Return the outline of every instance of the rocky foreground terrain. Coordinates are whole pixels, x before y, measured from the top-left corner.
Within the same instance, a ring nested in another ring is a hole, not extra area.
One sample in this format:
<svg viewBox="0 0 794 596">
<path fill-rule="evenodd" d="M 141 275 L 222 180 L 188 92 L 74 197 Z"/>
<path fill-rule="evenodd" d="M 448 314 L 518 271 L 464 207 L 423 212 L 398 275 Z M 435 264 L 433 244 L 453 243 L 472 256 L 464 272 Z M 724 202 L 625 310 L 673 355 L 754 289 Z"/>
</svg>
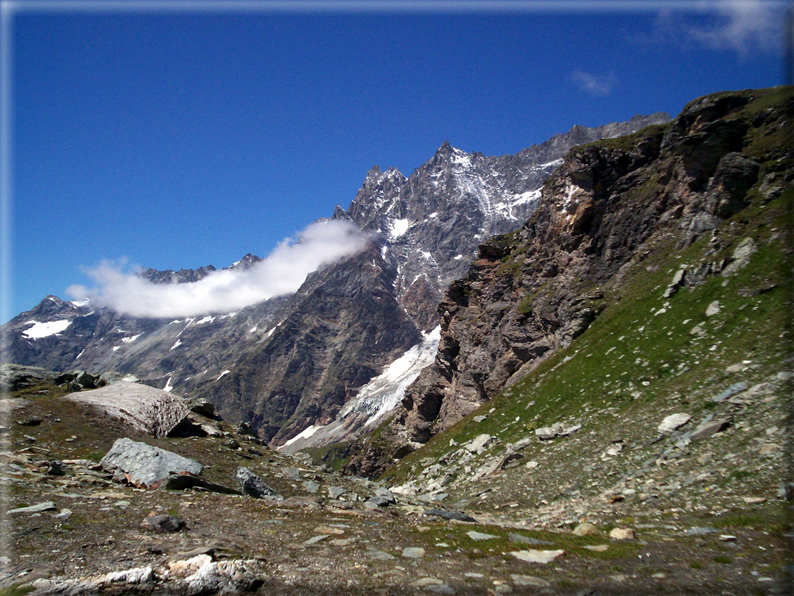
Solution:
<svg viewBox="0 0 794 596">
<path fill-rule="evenodd" d="M 173 395 L 125 381 L 95 390 L 82 389 L 40 369 L 15 369 L 13 390 L 2 403 L 9 424 L 2 429 L 3 549 L 0 594 L 631 594 L 786 594 L 783 582 L 782 495 L 778 478 L 783 430 L 775 426 L 782 376 L 747 389 L 724 392 L 724 401 L 736 418 L 727 428 L 704 427 L 685 438 L 683 419 L 662 418 L 667 427 L 648 436 L 611 411 L 584 416 L 547 431 L 557 438 L 533 432 L 510 444 L 487 432 L 453 445 L 439 458 L 431 450 L 418 480 L 375 482 L 339 474 L 304 455 L 286 456 L 216 417 L 207 403 L 177 404 Z M 130 413 L 106 407 L 120 397 L 144 390 L 150 406 L 160 393 L 161 404 Z M 597 428 L 616 421 L 623 432 L 610 443 Z M 172 421 L 136 431 L 129 418 Z M 473 475 L 450 482 L 451 466 L 473 470 Z M 750 439 L 754 457 L 734 445 Z M 490 431 L 495 412 L 476 423 Z M 741 365 L 746 377 L 753 377 L 751 365 Z M 189 411 L 177 422 L 171 412 Z M 759 441 L 753 429 L 764 427 Z M 515 470 L 526 473 L 519 483 Z"/>
</svg>

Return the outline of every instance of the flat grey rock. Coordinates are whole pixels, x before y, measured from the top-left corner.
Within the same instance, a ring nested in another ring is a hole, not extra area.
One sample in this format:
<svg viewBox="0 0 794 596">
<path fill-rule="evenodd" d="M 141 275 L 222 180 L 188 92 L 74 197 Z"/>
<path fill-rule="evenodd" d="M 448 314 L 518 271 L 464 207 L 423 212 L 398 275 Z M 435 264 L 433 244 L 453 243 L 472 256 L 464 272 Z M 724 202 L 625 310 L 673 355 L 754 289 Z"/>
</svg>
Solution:
<svg viewBox="0 0 794 596">
<path fill-rule="evenodd" d="M 439 509 L 426 509 L 422 515 L 439 517 L 444 519 L 468 522 L 476 522 L 476 520 L 470 516 L 460 511 L 450 511 Z"/>
<path fill-rule="evenodd" d="M 53 502 L 44 502 L 36 505 L 18 508 L 7 511 L 7 515 L 15 514 L 20 513 L 36 513 L 58 509 Z"/>
<path fill-rule="evenodd" d="M 405 547 L 402 552 L 402 557 L 407 558 L 420 558 L 424 556 L 425 552 L 424 548 L 418 547 Z"/>
<path fill-rule="evenodd" d="M 474 531 L 470 531 L 466 533 L 471 539 L 476 541 L 487 540 L 498 538 L 498 536 L 479 532 Z"/>
<path fill-rule="evenodd" d="M 116 440 L 111 448 L 100 462 L 102 466 L 107 472 L 112 473 L 119 471 L 125 475 L 131 484 L 153 488 L 168 479 L 170 474 L 178 474 L 186 472 L 195 475 L 200 475 L 203 469 L 203 465 L 196 461 L 166 450 L 151 446 L 145 443 L 133 441 L 128 438 L 121 438 Z"/>
</svg>

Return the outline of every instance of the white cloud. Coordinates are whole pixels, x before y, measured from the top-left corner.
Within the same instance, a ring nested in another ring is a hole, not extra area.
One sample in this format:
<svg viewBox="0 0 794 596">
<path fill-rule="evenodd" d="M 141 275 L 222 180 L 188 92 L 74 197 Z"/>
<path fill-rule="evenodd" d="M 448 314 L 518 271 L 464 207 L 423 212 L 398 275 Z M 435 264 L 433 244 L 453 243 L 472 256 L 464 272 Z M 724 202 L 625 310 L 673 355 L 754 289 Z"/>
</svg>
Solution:
<svg viewBox="0 0 794 596">
<path fill-rule="evenodd" d="M 580 90 L 597 96 L 607 96 L 618 83 L 618 78 L 611 72 L 606 75 L 595 75 L 581 70 L 577 70 L 570 74 L 570 80 L 579 87 Z"/>
<path fill-rule="evenodd" d="M 716 4 L 716 22 L 706 27 L 690 27 L 686 33 L 690 38 L 708 47 L 719 50 L 732 49 L 745 56 L 755 48 L 768 49 L 777 47 L 781 36 L 781 16 L 773 7 L 758 0 L 727 0 Z"/>
<path fill-rule="evenodd" d="M 702 4 L 698 23 L 671 10 L 662 11 L 656 19 L 654 32 L 647 41 L 658 43 L 672 43 L 680 45 L 694 44 L 718 51 L 734 51 L 743 57 L 756 52 L 776 51 L 780 46 L 783 35 L 783 10 L 779 4 L 755 0 L 719 0 Z"/>
<path fill-rule="evenodd" d="M 320 267 L 362 250 L 369 238 L 352 223 L 338 220 L 327 220 L 312 224 L 302 232 L 297 240 L 285 239 L 262 261 L 245 271 L 235 270 L 217 270 L 197 282 L 177 284 L 155 284 L 130 272 L 123 261 L 119 263 L 104 261 L 97 267 L 87 270 L 87 274 L 99 286 L 92 288 L 76 285 L 67 289 L 67 293 L 76 299 L 88 298 L 122 313 L 140 317 L 177 317 L 232 312 L 275 296 L 293 293 L 300 287 L 307 275 Z"/>
</svg>

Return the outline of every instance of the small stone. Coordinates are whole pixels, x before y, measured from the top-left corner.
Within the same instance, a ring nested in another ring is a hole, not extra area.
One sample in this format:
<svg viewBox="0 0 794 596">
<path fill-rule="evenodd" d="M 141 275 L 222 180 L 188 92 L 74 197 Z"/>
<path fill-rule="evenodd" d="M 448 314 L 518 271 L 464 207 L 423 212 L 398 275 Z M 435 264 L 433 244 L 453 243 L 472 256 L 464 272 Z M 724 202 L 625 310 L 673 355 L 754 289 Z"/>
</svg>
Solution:
<svg viewBox="0 0 794 596">
<path fill-rule="evenodd" d="M 763 497 L 742 497 L 742 499 L 745 503 L 750 504 L 760 504 L 766 502 L 767 499 Z"/>
<path fill-rule="evenodd" d="M 609 535 L 611 539 L 618 540 L 632 540 L 636 538 L 635 533 L 633 529 L 629 528 L 614 528 Z"/>
<path fill-rule="evenodd" d="M 17 421 L 18 424 L 24 426 L 37 426 L 43 422 L 40 418 L 33 417 L 26 419 Z"/>
<path fill-rule="evenodd" d="M 595 535 L 599 533 L 598 528 L 594 524 L 587 522 L 583 522 L 578 525 L 573 531 L 573 535 L 582 536 Z"/>
<path fill-rule="evenodd" d="M 276 500 L 283 500 L 283 497 L 274 490 L 265 484 L 263 480 L 246 467 L 238 467 L 236 474 L 236 478 L 237 484 L 241 492 L 255 498 L 260 498 Z"/>
<path fill-rule="evenodd" d="M 420 558 L 424 556 L 425 552 L 424 548 L 418 547 L 407 547 L 403 549 L 401 556 L 405 558 Z"/>
<path fill-rule="evenodd" d="M 18 508 L 7 511 L 7 515 L 15 514 L 20 513 L 38 513 L 57 509 L 54 502 L 43 502 L 36 505 Z"/>
<path fill-rule="evenodd" d="M 381 487 L 375 488 L 374 495 L 378 497 L 382 498 L 386 500 L 390 503 L 395 503 L 396 501 L 394 494 L 388 489 Z"/>
<path fill-rule="evenodd" d="M 390 501 L 383 497 L 376 496 L 370 498 L 366 500 L 364 504 L 365 508 L 370 509 L 376 509 L 386 507 L 390 504 Z"/>
<path fill-rule="evenodd" d="M 392 560 L 396 558 L 394 556 L 384 551 L 377 550 L 364 551 L 364 556 L 365 556 L 371 559 L 380 560 Z"/>
<path fill-rule="evenodd" d="M 691 419 L 690 415 L 683 413 L 678 413 L 665 417 L 658 427 L 658 433 L 667 434 L 687 424 Z"/>
<path fill-rule="evenodd" d="M 691 527 L 684 531 L 684 535 L 707 535 L 711 534 L 716 533 L 716 529 L 709 527 Z"/>
<path fill-rule="evenodd" d="M 712 402 L 720 403 L 724 401 L 734 395 L 745 390 L 748 386 L 747 382 L 742 381 L 735 383 L 712 398 Z"/>
<path fill-rule="evenodd" d="M 538 546 L 543 545 L 548 545 L 552 544 L 551 542 L 539 540 L 531 537 L 529 537 L 514 533 L 510 533 L 508 536 L 509 540 L 513 542 Z"/>
<path fill-rule="evenodd" d="M 541 578 L 528 575 L 511 574 L 511 577 L 515 585 L 525 587 L 550 588 L 551 584 L 547 581 Z"/>
<path fill-rule="evenodd" d="M 169 515 L 157 515 L 145 518 L 145 522 L 149 527 L 149 528 L 158 533 L 171 533 L 179 531 L 185 527 L 185 522 L 177 517 Z"/>
<path fill-rule="evenodd" d="M 564 550 L 522 550 L 510 552 L 511 555 L 522 561 L 534 563 L 545 564 L 564 554 Z"/>
<path fill-rule="evenodd" d="M 720 311 L 720 305 L 719 301 L 712 301 L 708 306 L 706 310 L 705 315 L 709 317 L 718 314 Z"/>
<path fill-rule="evenodd" d="M 471 539 L 477 541 L 484 540 L 488 540 L 498 538 L 498 536 L 474 531 L 470 531 L 466 533 Z"/>
<path fill-rule="evenodd" d="M 300 472 L 297 468 L 293 467 L 287 467 L 283 470 L 285 476 L 289 479 L 295 481 L 300 480 Z"/>
<path fill-rule="evenodd" d="M 536 437 L 542 441 L 552 440 L 552 439 L 556 438 L 557 434 L 553 427 L 543 427 L 535 430 Z"/>
<path fill-rule="evenodd" d="M 477 453 L 481 452 L 490 441 L 492 437 L 488 434 L 481 434 L 474 439 L 465 446 L 467 450 L 472 453 Z"/>
<path fill-rule="evenodd" d="M 444 519 L 467 522 L 476 522 L 476 520 L 470 516 L 462 512 L 453 510 L 431 509 L 426 509 L 422 515 L 439 517 Z"/>
<path fill-rule="evenodd" d="M 329 544 L 335 546 L 341 546 L 339 547 L 347 546 L 353 543 L 356 540 L 353 538 L 348 538 L 346 539 L 333 539 L 329 541 Z"/>
<path fill-rule="evenodd" d="M 329 486 L 327 489 L 328 494 L 331 499 L 337 499 L 344 494 L 345 494 L 346 490 L 344 488 L 340 487 L 333 486 Z"/>
<path fill-rule="evenodd" d="M 316 481 L 308 480 L 303 482 L 303 486 L 306 491 L 310 493 L 315 494 L 319 491 L 319 485 Z"/>
<path fill-rule="evenodd" d="M 533 460 L 526 463 L 525 466 L 528 469 L 536 469 L 539 465 L 540 464 L 536 461 Z"/>
<path fill-rule="evenodd" d="M 689 438 L 693 441 L 695 441 L 706 438 L 722 431 L 729 427 L 732 422 L 728 419 L 721 419 L 713 421 L 701 423 L 692 433 Z"/>
<path fill-rule="evenodd" d="M 719 536 L 720 541 L 727 542 L 731 542 L 736 541 L 737 537 L 734 535 L 730 535 L 724 534 Z"/>
<path fill-rule="evenodd" d="M 327 534 L 322 534 L 313 537 L 307 540 L 303 543 L 306 546 L 310 546 L 315 544 L 329 537 L 329 535 Z"/>
<path fill-rule="evenodd" d="M 473 421 L 478 423 L 482 422 L 488 418 L 488 416 L 486 415 L 478 415 L 473 418 Z"/>
<path fill-rule="evenodd" d="M 343 528 L 322 525 L 314 528 L 314 532 L 330 535 L 341 535 L 345 532 Z"/>
<path fill-rule="evenodd" d="M 448 595 L 452 595 L 456 594 L 455 590 L 446 584 L 440 584 L 436 585 L 428 586 L 424 589 L 429 592 Z"/>
<path fill-rule="evenodd" d="M 584 548 L 596 552 L 604 552 L 608 550 L 609 546 L 609 545 L 605 544 L 603 545 L 585 545 Z"/>
<path fill-rule="evenodd" d="M 65 475 L 64 464 L 59 461 L 49 461 L 48 464 L 48 468 L 46 472 L 48 475 L 57 476 L 61 476 Z"/>
<path fill-rule="evenodd" d="M 433 585 L 440 585 L 444 583 L 440 580 L 435 578 L 429 577 L 424 577 L 409 583 L 407 586 L 415 588 L 420 588 Z"/>
<path fill-rule="evenodd" d="M 762 445 L 758 451 L 759 455 L 766 456 L 775 455 L 781 447 L 777 444 L 770 443 L 768 444 Z"/>
</svg>

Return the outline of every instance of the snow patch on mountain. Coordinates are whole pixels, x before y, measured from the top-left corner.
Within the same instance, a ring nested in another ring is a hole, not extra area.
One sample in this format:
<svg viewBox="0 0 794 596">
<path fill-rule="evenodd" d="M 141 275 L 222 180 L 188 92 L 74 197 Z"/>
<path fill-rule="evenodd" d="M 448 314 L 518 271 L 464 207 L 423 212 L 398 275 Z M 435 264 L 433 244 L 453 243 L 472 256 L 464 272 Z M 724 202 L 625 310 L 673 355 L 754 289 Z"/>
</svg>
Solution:
<svg viewBox="0 0 794 596">
<path fill-rule="evenodd" d="M 390 223 L 389 234 L 388 234 L 390 242 L 393 242 L 399 238 L 406 234 L 406 233 L 410 227 L 411 223 L 408 219 L 396 219 Z"/>
<path fill-rule="evenodd" d="M 34 320 L 27 321 L 27 324 L 32 324 L 32 326 L 23 332 L 23 336 L 29 339 L 38 339 L 58 334 L 62 332 L 70 326 L 73 320 L 62 320 L 47 322 L 38 322 Z"/>
<path fill-rule="evenodd" d="M 355 398 L 346 404 L 340 411 L 335 420 L 326 425 L 312 425 L 282 445 L 278 449 L 292 454 L 300 449 L 315 445 L 319 445 L 350 436 L 355 431 L 373 426 L 396 407 L 402 399 L 408 386 L 418 377 L 422 370 L 434 361 L 440 339 L 440 325 L 428 333 L 423 333 L 423 341 L 409 349 L 400 357 L 385 368 L 383 372 L 361 388 Z"/>
<path fill-rule="evenodd" d="M 423 333 L 423 341 L 409 350 L 385 369 L 382 374 L 372 380 L 360 390 L 355 399 L 344 406 L 340 412 L 339 417 L 345 418 L 354 413 L 366 413 L 369 417 L 364 426 L 370 426 L 399 404 L 407 388 L 419 375 L 424 368 L 434 361 L 440 339 L 440 325 L 428 333 Z"/>
<path fill-rule="evenodd" d="M 301 440 L 307 439 L 313 436 L 316 432 L 324 427 L 321 425 L 311 425 L 305 429 L 300 433 L 280 446 L 277 450 L 286 450 L 292 445 L 297 442 Z"/>
</svg>

